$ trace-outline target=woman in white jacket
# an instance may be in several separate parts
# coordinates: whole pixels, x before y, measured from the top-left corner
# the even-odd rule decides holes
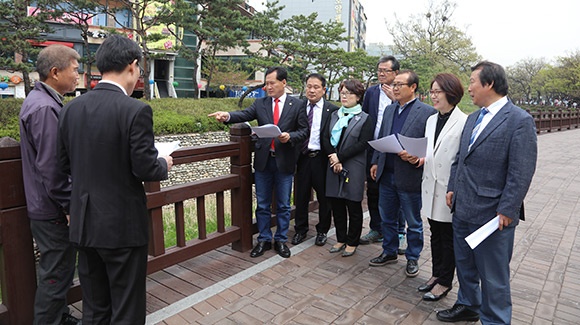
[[[425,293],[422,300],[431,301],[436,301],[447,295],[451,289],[455,268],[455,264],[453,244],[452,213],[446,203],[446,195],[451,166],[455,159],[459,148],[460,139],[467,117],[457,106],[464,94],[464,90],[459,79],[454,74],[444,73],[437,75],[431,83],[430,95],[434,106],[438,113],[430,117],[426,124],[425,135],[428,139],[427,154],[424,160],[424,168],[422,184],[422,216],[427,216],[431,231],[432,277],[417,289]]]

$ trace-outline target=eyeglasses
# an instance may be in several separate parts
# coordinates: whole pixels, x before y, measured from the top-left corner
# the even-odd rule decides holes
[[[439,95],[440,94],[445,92],[441,90],[432,90],[430,91],[429,92],[430,96],[433,97],[438,97]]]
[[[354,93],[347,91],[343,91],[339,93],[341,95],[339,96],[346,97],[350,95],[353,95]]]
[[[400,88],[404,86],[409,86],[408,84],[402,83],[396,83],[392,85],[393,89],[398,88]]]
[[[383,74],[394,72],[394,70],[390,69],[378,68],[377,71],[377,73],[382,74],[380,73],[385,73]]]

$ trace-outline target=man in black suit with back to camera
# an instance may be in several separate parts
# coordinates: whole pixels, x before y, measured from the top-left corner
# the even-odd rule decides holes
[[[128,97],[133,91],[141,71],[139,64],[143,54],[137,43],[121,35],[110,35],[100,46],[96,54],[96,64],[103,77],[94,90],[75,99],[64,107],[59,123],[58,146],[59,161],[63,170],[71,175],[73,181],[70,212],[70,240],[79,250],[78,269],[83,295],[83,324],[145,324],[147,252],[149,239],[149,221],[143,182],[165,180],[173,163],[171,156],[159,157],[154,145],[152,110],[147,103]]]

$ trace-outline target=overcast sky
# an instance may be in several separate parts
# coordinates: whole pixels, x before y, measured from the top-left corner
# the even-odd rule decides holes
[[[465,31],[472,39],[477,51],[484,59],[496,62],[504,66],[510,66],[522,59],[543,57],[552,62],[557,56],[565,56],[580,49],[580,0],[559,0],[541,1],[519,0],[488,0],[484,1],[456,0],[457,6],[452,18],[454,25]],[[405,21],[411,14],[425,13],[429,0],[361,0],[367,16],[367,43],[377,43],[392,44],[392,38],[386,28],[385,21],[394,22],[396,13],[398,20]],[[258,9],[263,8],[260,4],[266,0],[249,0],[249,3]]]

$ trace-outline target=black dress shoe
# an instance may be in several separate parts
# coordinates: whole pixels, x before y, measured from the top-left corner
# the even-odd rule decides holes
[[[254,247],[250,254],[250,257],[255,258],[253,257],[258,257],[264,254],[265,251],[270,250],[272,245],[271,242],[261,241]]]
[[[479,315],[477,312],[470,310],[467,306],[459,304],[455,304],[452,308],[444,310],[437,312],[436,316],[439,321],[446,322],[472,321],[474,322],[479,320]]]
[[[444,292],[438,295],[433,294],[432,292],[428,292],[424,294],[423,299],[425,301],[437,301],[444,297],[449,293],[452,288],[453,287],[448,287]]]
[[[327,240],[327,236],[326,233],[317,233],[315,243],[315,245],[320,246],[324,246]]]
[[[407,265],[405,271],[405,272],[408,277],[415,277],[418,275],[419,269],[418,263],[417,260],[409,260],[407,261]]]
[[[278,252],[278,256],[279,255],[284,258],[288,258],[292,255],[291,254],[290,250],[284,242],[275,241],[274,246],[276,252]]]
[[[296,233],[293,237],[292,241],[292,245],[297,245],[304,241],[306,237],[306,233]]]
[[[432,288],[436,285],[436,281],[433,281],[431,284],[427,283],[425,283],[418,287],[418,291],[423,292],[427,292],[431,291]]]
[[[379,256],[370,260],[369,265],[372,266],[382,266],[387,264],[396,263],[397,261],[397,256],[396,254],[390,255],[386,255],[388,254],[384,253]]]

